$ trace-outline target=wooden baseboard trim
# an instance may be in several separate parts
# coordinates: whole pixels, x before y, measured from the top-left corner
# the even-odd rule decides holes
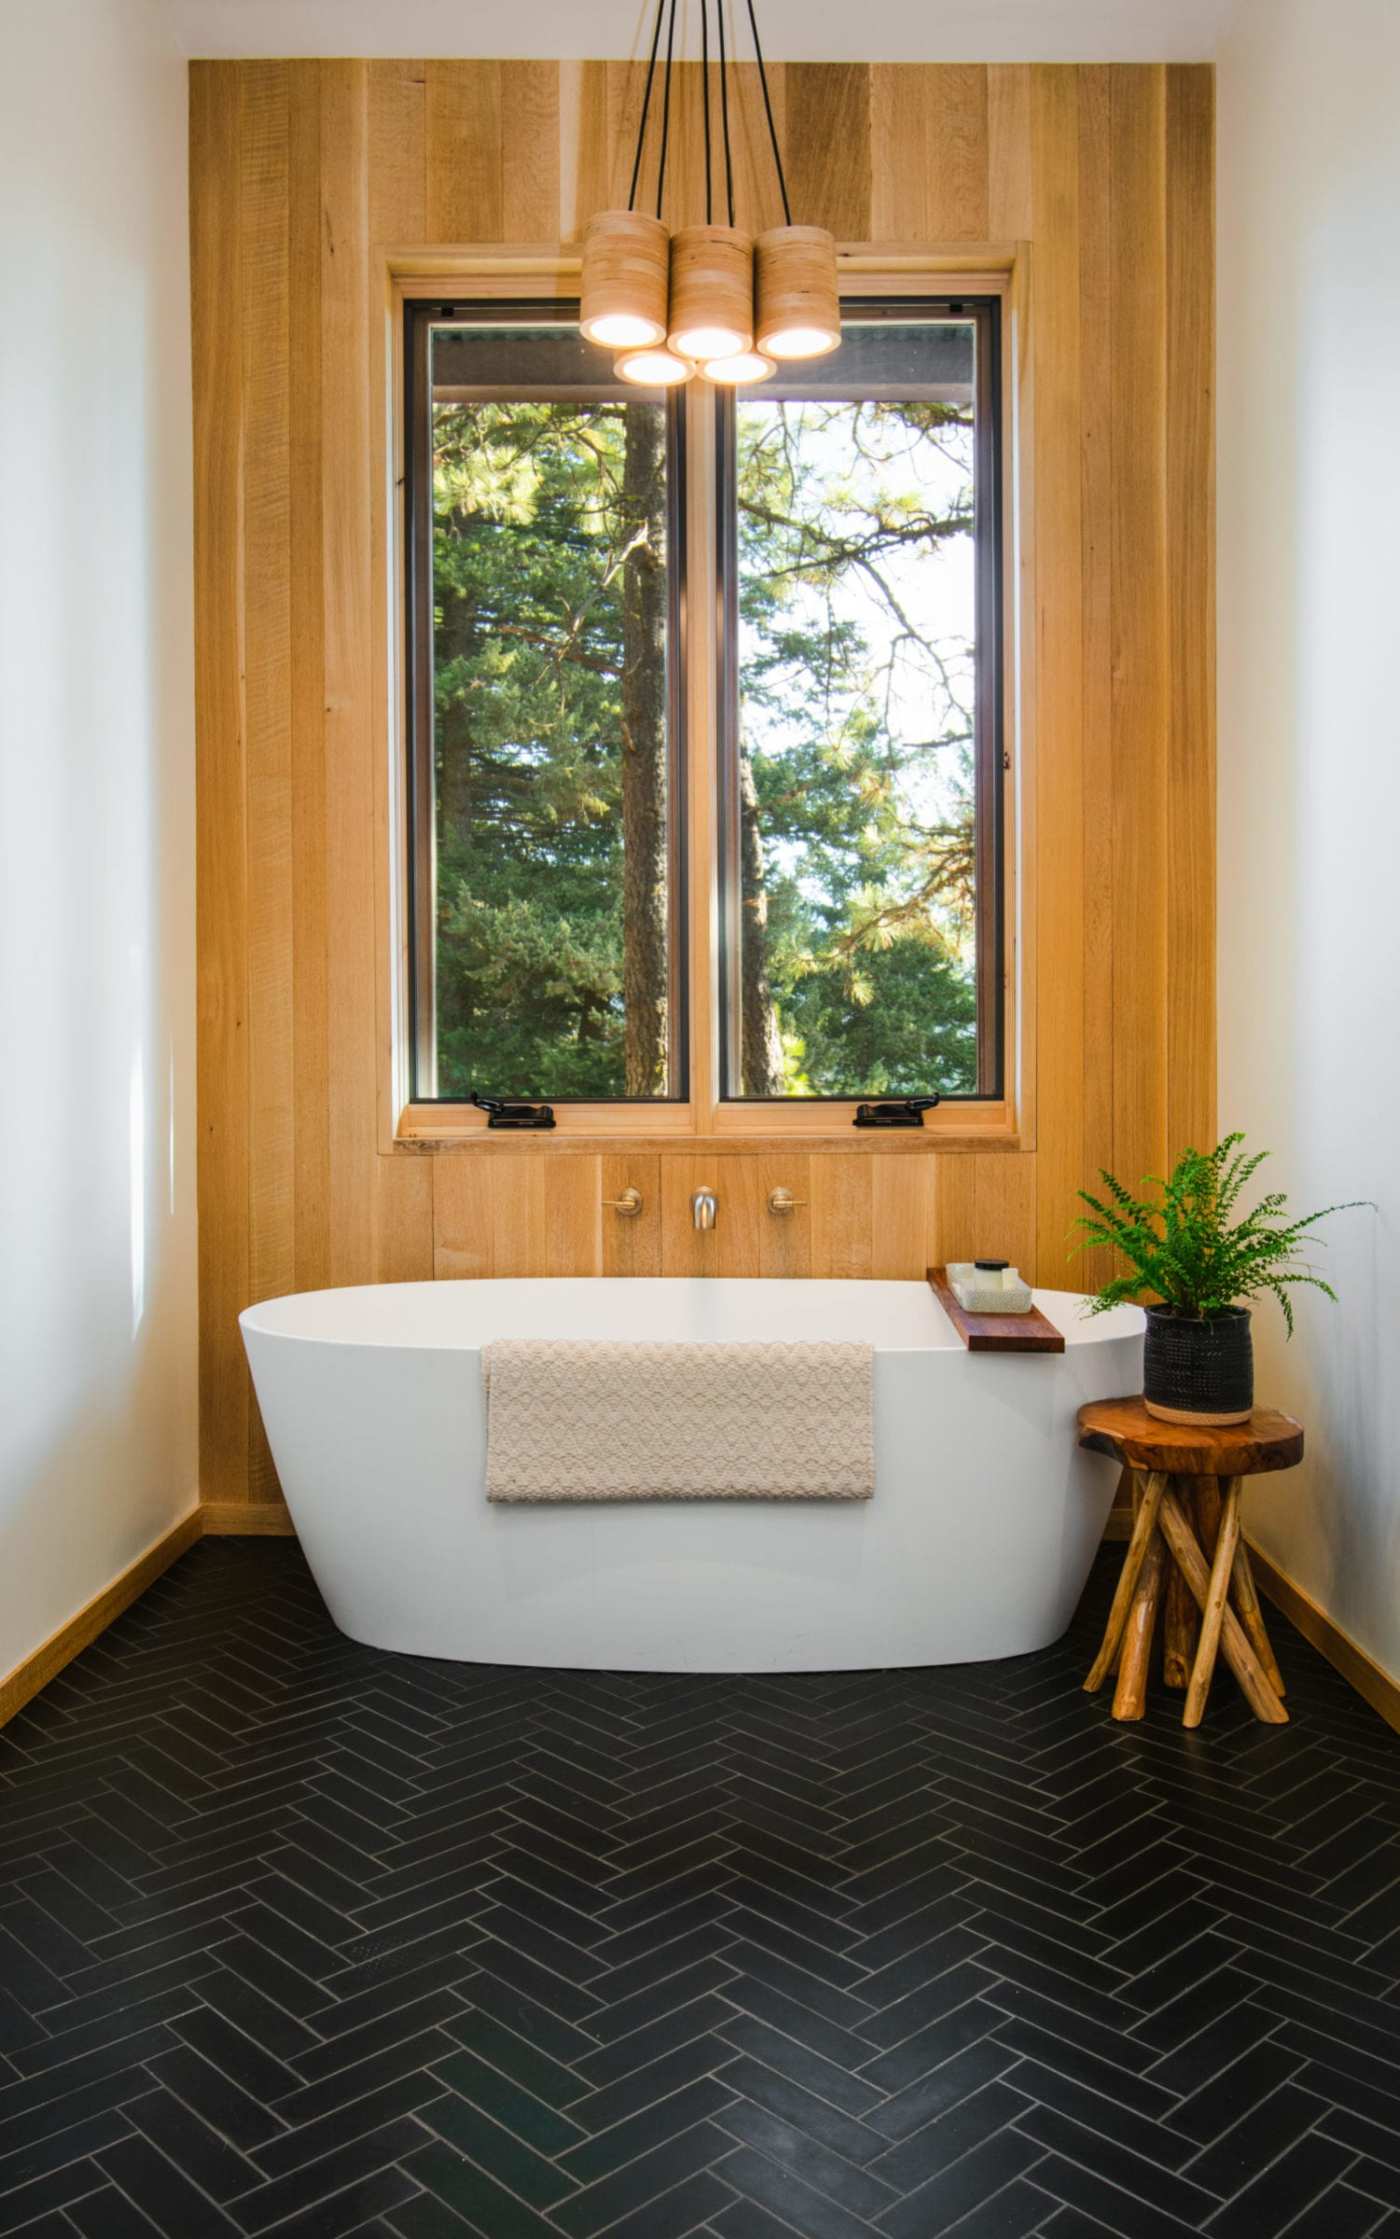
[[[182,1554],[203,1536],[263,1535],[296,1536],[288,1510],[281,1501],[256,1502],[200,1502],[190,1509],[174,1526],[0,1680],[0,1728],[142,1594]]]
[[[1250,1540],[1250,1557],[1256,1581],[1262,1592],[1392,1728],[1400,1733],[1400,1684],[1347,1635],[1302,1587],[1284,1573]]]
[[[203,1535],[203,1511],[196,1505],[139,1557],[0,1680],[0,1726],[4,1725],[164,1572],[184,1552]]]
[[[286,1505],[279,1501],[254,1502],[207,1502],[202,1504],[203,1531],[206,1535],[229,1536],[295,1536],[295,1530]]]
[[[287,1508],[280,1502],[200,1503],[0,1680],[0,1727],[10,1719],[202,1536],[296,1536]],[[1252,1541],[1248,1542],[1257,1583],[1268,1598],[1392,1728],[1400,1733],[1400,1685],[1327,1615],[1307,1592],[1277,1567]],[[1131,1532],[1131,1512],[1116,1507],[1110,1512],[1103,1536],[1106,1543],[1125,1541]]]

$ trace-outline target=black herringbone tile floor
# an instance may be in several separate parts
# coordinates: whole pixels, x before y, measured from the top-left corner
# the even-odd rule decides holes
[[[1257,1727],[1223,1675],[1199,1736],[1159,1691],[1142,1726],[1120,1727],[1079,1690],[1118,1555],[1105,1555],[1070,1637],[1044,1654],[1008,1663],[886,1674],[728,1680],[559,1674],[405,1660],[354,1646],[334,1631],[294,1544],[214,1540],[195,1549],[0,1736],[0,2230],[40,2239],[234,2238],[381,2239],[873,2239],[1182,2239],[1396,2239],[1400,2232],[1400,1796],[1396,1738],[1277,1620],[1294,1723]]]

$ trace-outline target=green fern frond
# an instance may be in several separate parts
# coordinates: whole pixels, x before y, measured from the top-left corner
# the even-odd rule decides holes
[[[1084,1189],[1077,1194],[1088,1210],[1075,1221],[1082,1238],[1076,1248],[1107,1247],[1126,1265],[1101,1286],[1089,1309],[1097,1313],[1139,1297],[1153,1298],[1185,1316],[1204,1317],[1268,1292],[1277,1298],[1290,1336],[1295,1325],[1289,1288],[1306,1285],[1335,1300],[1333,1289],[1302,1259],[1301,1238],[1332,1213],[1371,1204],[1368,1200],[1347,1201],[1289,1220],[1285,1193],[1271,1189],[1234,1222],[1229,1218],[1268,1153],[1242,1151],[1243,1133],[1234,1130],[1207,1153],[1188,1146],[1168,1176],[1146,1175],[1143,1185],[1153,1196],[1137,1197],[1108,1170],[1099,1170],[1106,1200]]]

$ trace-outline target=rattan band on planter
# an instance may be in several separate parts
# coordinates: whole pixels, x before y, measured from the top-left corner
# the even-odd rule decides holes
[[[584,239],[581,282],[580,327],[586,337],[610,348],[639,347],[663,343],[667,332],[669,283],[669,233],[663,222],[639,212],[609,211],[596,214],[589,222]],[[620,335],[608,330],[608,321],[637,321],[637,330]]]

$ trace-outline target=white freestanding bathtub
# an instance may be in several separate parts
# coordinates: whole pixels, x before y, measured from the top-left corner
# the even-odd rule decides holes
[[[335,1622],[356,1641],[432,1657],[553,1667],[702,1672],[792,1671],[926,1665],[1009,1656],[1049,1644],[1068,1624],[1100,1539],[1117,1480],[1113,1465],[1076,1448],[1075,1411],[1083,1401],[1140,1389],[1142,1314],[1131,1306],[1088,1320],[1075,1293],[1037,1292],[1037,1302],[1068,1340],[1063,1356],[968,1354],[925,1284],[875,1281],[593,1278],[454,1281],[337,1289],[259,1303],[240,1317],[256,1391],[292,1519]],[[734,1502],[500,1506],[487,1503],[480,1347],[501,1337],[865,1341],[875,1346],[875,1495],[868,1503]]]

